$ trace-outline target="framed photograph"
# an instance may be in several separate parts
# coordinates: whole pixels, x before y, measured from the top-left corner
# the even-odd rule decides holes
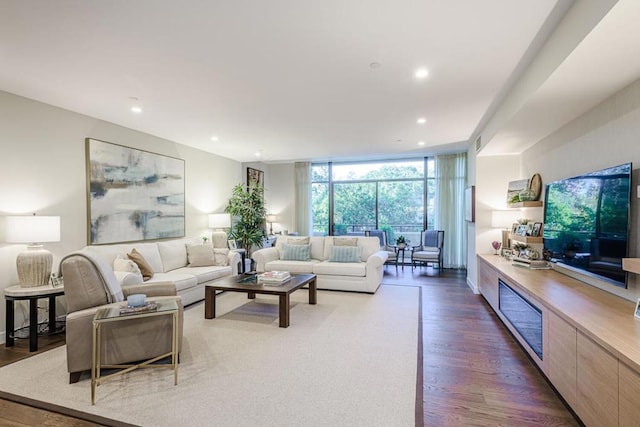
[[[263,171],[247,167],[247,186],[251,186],[255,185],[257,186],[264,187],[264,173]]]
[[[527,233],[527,229],[528,229],[527,225],[518,225],[518,227],[516,231],[516,234],[520,236],[526,237]]]
[[[95,245],[179,237],[185,237],[185,164],[184,160],[98,140],[86,138],[88,244]]]
[[[513,223],[512,226],[511,233],[516,234],[517,234],[517,230],[520,224],[518,223]]]
[[[236,240],[229,239],[228,242],[229,249],[233,250],[237,249],[237,244]]]
[[[541,235],[542,229],[543,224],[541,222],[537,222],[533,224],[531,235],[533,237],[538,237]]]
[[[475,222],[475,186],[472,186],[465,189],[465,220],[468,222]]]
[[[639,319],[640,319],[640,298],[638,298],[635,309],[634,314],[635,317]]]
[[[53,273],[51,273],[50,280],[50,282],[53,288],[64,286],[63,285],[63,279],[60,275],[59,277],[55,272]]]

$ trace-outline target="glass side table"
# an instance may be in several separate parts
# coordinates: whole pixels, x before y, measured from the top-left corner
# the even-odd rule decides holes
[[[177,300],[167,299],[156,300],[148,297],[147,302],[156,302],[157,308],[152,311],[122,314],[119,309],[126,307],[126,301],[115,306],[98,309],[93,319],[91,373],[91,404],[95,405],[95,390],[100,383],[116,376],[121,375],[139,368],[168,368],[174,370],[174,385],[177,385],[178,379],[178,318],[179,310]],[[101,325],[110,322],[121,322],[133,319],[139,319],[145,317],[161,316],[169,314],[172,318],[172,338],[171,351],[133,365],[129,364],[123,365],[102,365],[100,360],[102,342],[101,331]],[[114,373],[101,377],[101,368],[114,369],[122,369]],[[171,364],[152,364],[171,355]]]

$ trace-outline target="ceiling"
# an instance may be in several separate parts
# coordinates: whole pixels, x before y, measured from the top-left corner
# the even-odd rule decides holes
[[[239,0],[235,1],[79,0],[1,0],[0,13],[0,89],[243,162],[282,162],[305,160],[395,158],[467,149],[469,140],[511,87],[554,25],[571,4],[571,0],[381,0],[366,2],[355,0]],[[531,114],[521,109],[505,126],[532,127]],[[413,75],[419,67],[427,67],[430,76],[421,80]],[[143,108],[139,115],[129,111],[134,102]],[[555,86],[574,77],[558,75]],[[427,120],[423,125],[415,121],[422,116]],[[540,90],[540,100],[549,95]],[[503,152],[515,149],[505,146]]]

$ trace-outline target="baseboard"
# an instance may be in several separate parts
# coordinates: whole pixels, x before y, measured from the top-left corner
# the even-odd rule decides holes
[[[473,283],[467,275],[466,282],[467,284],[473,292],[475,294],[480,294],[479,290],[478,289],[477,284]]]

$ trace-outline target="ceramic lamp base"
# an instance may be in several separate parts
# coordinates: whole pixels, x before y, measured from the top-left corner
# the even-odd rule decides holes
[[[28,251],[18,254],[16,262],[19,282],[20,286],[25,288],[30,287],[45,286],[49,284],[52,267],[52,256],[51,252],[42,248],[42,246],[34,245],[28,247]]]

